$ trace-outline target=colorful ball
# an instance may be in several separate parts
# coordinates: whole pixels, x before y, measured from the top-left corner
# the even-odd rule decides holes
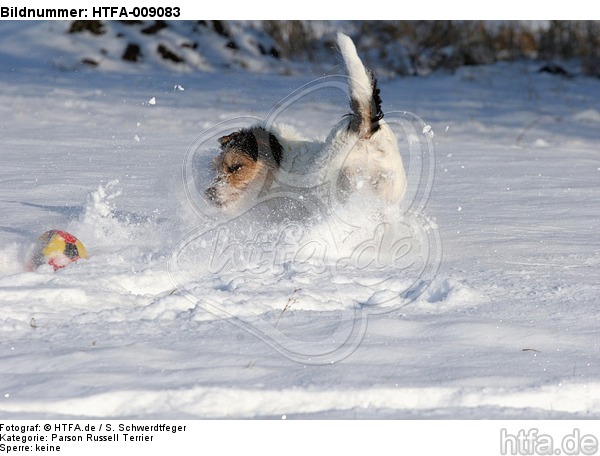
[[[71,263],[76,261],[81,258],[88,258],[87,253],[82,243],[74,236],[67,232],[59,230],[50,230],[40,236],[35,246],[31,261],[31,269],[35,269],[44,264],[48,264],[53,267],[55,271],[64,267]]]

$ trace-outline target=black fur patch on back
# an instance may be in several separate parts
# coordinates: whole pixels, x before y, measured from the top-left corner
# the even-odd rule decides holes
[[[243,129],[230,135],[219,138],[222,149],[229,148],[234,148],[247,155],[256,162],[260,157],[267,160],[272,159],[279,167],[282,157],[282,147],[275,135],[260,127],[253,127]]]

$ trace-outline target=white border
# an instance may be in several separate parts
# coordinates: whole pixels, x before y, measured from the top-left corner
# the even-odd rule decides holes
[[[574,0],[566,4],[562,2],[539,3],[511,0],[499,2],[491,2],[445,1],[441,0],[368,3],[354,1],[336,2],[324,2],[320,0],[307,0],[293,3],[269,0],[239,0],[220,2],[213,2],[174,0],[121,0],[117,2],[58,0],[50,4],[41,0],[27,1],[17,0],[13,2],[3,2],[3,6],[9,6],[35,8],[86,8],[107,6],[140,7],[146,6],[181,7],[180,20],[218,19],[237,20],[288,20],[292,19],[319,20],[387,20],[391,19],[402,20],[546,20],[556,19],[571,20],[600,18],[600,5],[596,2]]]
[[[57,433],[64,436],[88,435],[85,426],[95,426],[94,435],[114,435],[119,424],[140,426],[162,424],[185,427],[185,432],[126,432],[130,435],[151,437],[151,442],[125,441],[123,432],[118,433],[120,437],[118,442],[45,442],[52,445],[60,445],[60,456],[101,455],[128,456],[132,454],[233,455],[259,454],[263,456],[354,455],[396,456],[400,455],[423,456],[435,455],[466,456],[525,454],[529,455],[548,454],[547,439],[552,439],[552,454],[598,454],[599,426],[593,421],[488,421],[394,421],[390,420],[344,421],[294,420],[284,416],[279,419],[267,421],[202,421],[180,420],[175,421],[95,420],[91,421],[37,420],[0,420],[4,424],[40,426],[38,434],[50,437],[56,426],[79,426],[82,430],[66,429]],[[588,438],[588,451],[573,447],[574,437]],[[589,438],[596,441],[595,451],[589,452]],[[112,427],[112,431],[104,432],[108,425]],[[22,434],[18,435],[33,435],[32,431]],[[43,432],[44,425],[51,431]],[[104,431],[97,432],[101,424]]]

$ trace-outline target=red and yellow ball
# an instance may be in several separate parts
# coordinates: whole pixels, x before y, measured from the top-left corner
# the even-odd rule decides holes
[[[86,250],[82,243],[74,236],[66,231],[58,230],[49,230],[39,237],[34,248],[30,264],[32,270],[37,268],[42,265],[49,264],[56,271],[81,258],[88,258]]]

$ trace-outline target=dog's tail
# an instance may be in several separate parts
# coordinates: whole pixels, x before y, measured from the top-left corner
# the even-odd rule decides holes
[[[372,72],[364,66],[358,55],[354,44],[350,38],[342,33],[338,33],[337,37],[339,47],[348,71],[348,80],[350,88],[350,94],[351,120],[349,126],[350,130],[357,132],[359,137],[368,138],[379,129],[379,121],[384,117],[381,108],[381,100],[377,86],[376,80]]]

